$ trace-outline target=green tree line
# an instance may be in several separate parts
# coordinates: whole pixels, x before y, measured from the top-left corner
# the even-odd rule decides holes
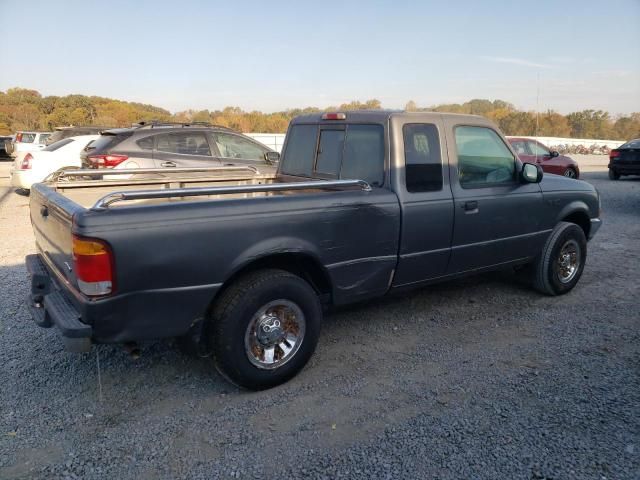
[[[199,121],[225,126],[244,132],[284,133],[291,118],[301,114],[335,110],[344,111],[383,108],[379,100],[356,101],[324,108],[311,107],[291,109],[279,112],[265,113],[258,111],[245,111],[238,107],[227,107],[221,110],[188,110],[173,114],[167,110],[151,105],[93,96],[76,95],[58,96],[42,96],[38,91],[21,88],[12,88],[4,92],[0,91],[0,134],[7,135],[19,130],[51,130],[56,127],[70,125],[97,125],[109,127],[123,127],[139,121],[159,120],[164,121],[194,122]],[[482,115],[497,123],[506,135],[549,136],[574,138],[617,139],[622,140],[640,137],[640,112],[614,117],[602,110],[584,110],[563,115],[552,110],[538,113],[518,110],[512,104],[502,100],[474,99],[461,104],[448,104],[420,107],[413,101],[409,101],[404,108],[408,111],[427,111],[461,113]]]

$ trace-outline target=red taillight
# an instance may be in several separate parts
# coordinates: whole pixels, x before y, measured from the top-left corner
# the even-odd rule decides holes
[[[32,166],[31,161],[33,157],[30,153],[27,153],[24,157],[20,165],[20,169],[22,170],[26,170],[31,169]]]
[[[80,237],[73,235],[73,251],[74,269],[80,291],[88,296],[100,296],[110,294],[114,292],[115,288],[113,255],[111,249],[107,243],[98,239]]]
[[[613,149],[615,150],[611,150],[609,154],[610,159],[612,159],[620,157],[621,152],[619,150]]]
[[[345,120],[346,118],[346,114],[344,113],[337,113],[334,112],[330,113],[326,113],[322,115],[322,119],[325,120]]]
[[[22,142],[22,140],[23,134],[21,133],[17,133],[16,136],[15,142]]]
[[[88,160],[97,168],[112,168],[118,165],[128,159],[128,156],[125,155],[108,154],[104,155],[92,155],[88,156]]]

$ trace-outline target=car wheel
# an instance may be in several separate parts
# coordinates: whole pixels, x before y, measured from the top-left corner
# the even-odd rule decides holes
[[[577,179],[577,173],[575,169],[570,167],[563,172],[564,177],[570,178]]]
[[[534,286],[537,290],[548,295],[563,295],[573,289],[578,282],[582,274],[586,260],[587,252],[587,242],[583,229],[575,224],[561,221],[554,229],[547,240],[542,251],[533,264]]]
[[[268,269],[254,272],[239,279],[226,290],[214,305],[207,334],[215,365],[221,374],[236,385],[254,390],[270,388],[285,382],[298,373],[306,364],[314,352],[319,337],[322,314],[319,298],[311,286],[301,278],[283,270]]]
[[[614,180],[618,180],[620,177],[620,172],[619,174],[616,170],[610,169],[608,175],[609,175],[609,179]]]

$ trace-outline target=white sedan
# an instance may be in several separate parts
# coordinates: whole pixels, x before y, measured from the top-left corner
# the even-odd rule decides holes
[[[33,183],[41,182],[50,174],[63,167],[81,167],[80,153],[89,144],[101,136],[97,135],[81,135],[83,136],[70,137],[51,144],[42,150],[30,152],[21,152],[15,159],[10,171],[11,185],[29,191]]]

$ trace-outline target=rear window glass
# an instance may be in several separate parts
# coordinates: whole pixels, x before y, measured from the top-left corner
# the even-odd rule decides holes
[[[311,177],[314,162],[318,125],[295,125],[290,130],[288,134],[287,143],[283,158],[281,160],[281,169],[282,173],[292,175]]]
[[[49,151],[49,152],[58,150],[60,148],[73,142],[74,140],[70,138],[60,140],[53,143],[44,148],[43,151]]]
[[[330,129],[322,129],[318,140],[318,125],[295,125],[290,129],[282,163],[281,173],[309,177],[320,176],[338,177],[342,179],[362,179],[373,185],[382,185],[384,178],[384,133],[381,125],[355,125],[346,125],[346,130]],[[316,153],[316,143],[319,139],[318,150]]]
[[[127,136],[119,135],[102,135],[97,139],[89,146],[85,147],[85,150],[91,150],[104,151],[111,148],[119,143],[124,140]]]
[[[344,148],[345,134],[344,130],[325,130],[321,130],[318,150],[316,162],[316,172],[320,174],[324,174],[338,177],[340,172]]]
[[[629,149],[635,149],[640,148],[640,139],[636,139],[628,142],[617,148],[620,149],[624,148]]]
[[[405,163],[405,177],[407,192],[441,191],[443,184],[443,174],[438,133],[436,125],[430,124],[405,124],[403,128]]]
[[[381,186],[384,181],[384,136],[383,127],[379,125],[348,125],[344,153],[340,177],[343,179],[357,179],[364,180],[372,185]]]
[[[65,135],[65,131],[59,130],[57,131],[56,131],[47,139],[47,143],[51,145],[52,144],[69,136],[71,135]]]
[[[39,140],[39,144],[44,144],[51,135],[52,134],[40,134]]]

